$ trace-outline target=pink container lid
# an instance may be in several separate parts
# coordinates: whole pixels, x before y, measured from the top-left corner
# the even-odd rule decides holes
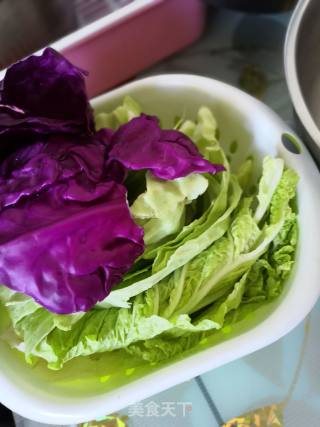
[[[202,0],[135,0],[135,1],[103,18],[60,40],[51,46],[60,51],[74,64],[88,71],[87,85],[89,96],[93,97],[133,77],[139,72],[188,45],[198,38],[202,32],[204,25],[204,6]]]

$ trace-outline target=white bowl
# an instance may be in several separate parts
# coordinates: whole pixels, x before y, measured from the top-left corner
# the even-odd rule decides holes
[[[189,354],[158,366],[144,365],[130,369],[130,358],[127,363],[120,361],[124,371],[122,376],[107,376],[112,368],[112,362],[118,368],[116,355],[107,365],[103,355],[99,360],[80,359],[70,363],[60,372],[50,372],[42,365],[32,368],[25,363],[22,356],[11,350],[4,343],[0,343],[0,401],[14,411],[28,418],[45,423],[68,424],[86,421],[111,413],[154,394],[257,350],[277,340],[294,328],[310,311],[320,295],[320,229],[318,225],[318,217],[320,210],[320,184],[319,173],[307,149],[303,146],[301,154],[292,154],[282,144],[281,135],[286,132],[293,133],[277,115],[260,102],[237,89],[212,79],[189,75],[161,75],[140,80],[121,87],[92,101],[93,106],[99,110],[106,108],[111,109],[118,105],[125,95],[131,95],[139,101],[146,112],[159,115],[165,125],[171,125],[174,117],[183,113],[191,119],[202,104],[210,107],[216,116],[220,127],[222,144],[227,144],[236,139],[241,143],[241,149],[235,161],[239,161],[253,151],[259,156],[267,154],[282,156],[287,164],[296,170],[300,176],[298,195],[300,236],[295,270],[282,295],[278,300],[258,312],[251,326],[236,326],[228,336],[219,333],[206,343]]]

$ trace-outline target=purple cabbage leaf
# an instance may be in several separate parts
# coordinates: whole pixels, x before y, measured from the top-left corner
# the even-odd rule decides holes
[[[224,166],[211,163],[202,157],[194,144],[188,137],[178,130],[161,130],[157,117],[142,115],[129,121],[128,123],[121,126],[113,135],[111,141],[112,146],[109,153],[109,161],[116,161],[122,164],[126,169],[133,170],[149,169],[156,177],[166,180],[170,180],[184,177],[192,173],[209,173],[213,174],[224,170]]]

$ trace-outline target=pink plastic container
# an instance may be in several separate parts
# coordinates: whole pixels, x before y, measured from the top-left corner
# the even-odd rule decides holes
[[[202,32],[204,24],[204,6],[202,0],[137,0],[67,36],[52,45],[56,49],[62,52],[71,62],[90,72],[87,81],[89,96],[93,97],[133,77],[139,72],[191,43],[199,37]]]

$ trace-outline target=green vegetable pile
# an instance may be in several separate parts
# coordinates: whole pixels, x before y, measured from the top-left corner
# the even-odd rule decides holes
[[[144,228],[145,251],[136,261],[121,283],[114,288],[105,300],[87,312],[64,315],[55,314],[38,305],[32,298],[15,292],[4,286],[0,287],[0,299],[8,313],[12,327],[5,338],[12,346],[25,353],[26,360],[31,363],[40,358],[45,359],[50,369],[59,369],[72,358],[121,349],[148,362],[158,362],[172,357],[196,345],[203,337],[237,321],[243,313],[247,313],[280,296],[294,264],[298,233],[296,203],[297,174],[285,166],[281,158],[264,157],[262,173],[255,192],[252,187],[252,160],[248,159],[234,174],[218,139],[218,126],[209,108],[201,107],[195,121],[181,119],[176,121],[176,128],[191,138],[204,158],[215,164],[223,164],[226,171],[215,174],[193,174],[170,181],[157,178],[147,171],[129,172],[125,182],[131,213],[136,223]],[[139,105],[130,98],[125,98],[124,103],[111,113],[101,113],[96,118],[96,128],[117,128],[142,112]]]

